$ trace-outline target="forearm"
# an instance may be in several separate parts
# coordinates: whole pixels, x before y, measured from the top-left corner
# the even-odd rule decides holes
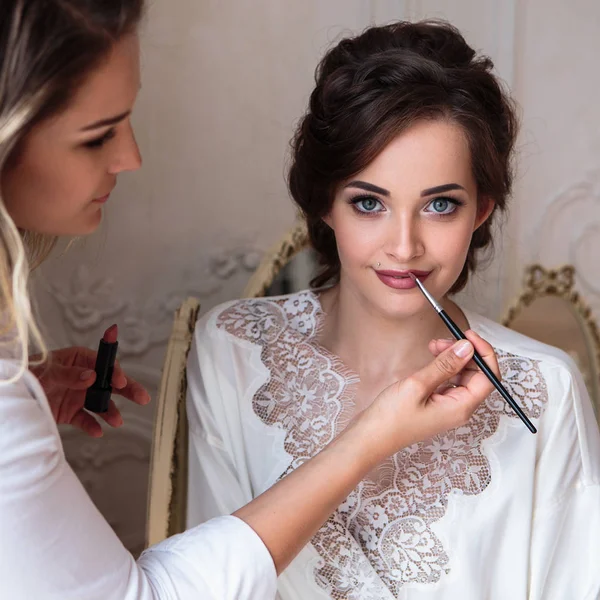
[[[385,457],[370,441],[376,440],[376,426],[372,419],[359,419],[351,424],[344,432],[316,456],[308,461],[253,501],[233,514],[252,527],[261,538],[271,554],[278,574],[282,572],[291,561],[310,540],[316,532],[368,472]]]

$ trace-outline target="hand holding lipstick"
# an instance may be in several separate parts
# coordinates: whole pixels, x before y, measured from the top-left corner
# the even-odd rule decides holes
[[[92,437],[102,437],[102,428],[92,415],[84,409],[87,390],[96,382],[96,374],[94,370],[98,352],[84,347],[70,347],[50,352],[48,359],[44,364],[32,366],[30,369],[40,382],[47,396],[52,412],[57,424],[70,424],[82,430]],[[125,374],[117,361],[114,366],[111,383],[114,393],[140,405],[146,405],[150,400],[150,396],[143,386]],[[114,401],[110,399],[107,411],[98,415],[109,425],[117,428],[123,424],[123,419]],[[103,340],[108,343],[116,342],[118,333],[117,326],[114,325],[106,330]]]

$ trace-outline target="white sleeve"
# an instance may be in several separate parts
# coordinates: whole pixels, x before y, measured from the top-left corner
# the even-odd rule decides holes
[[[158,598],[178,598],[193,599],[204,598],[212,600],[239,599],[268,600],[276,597],[276,574],[271,556],[257,534],[245,522],[230,515],[213,519],[204,524],[173,537],[145,551],[138,561],[140,567],[146,571],[148,578],[155,583],[155,589],[160,591]],[[204,595],[198,593],[203,590]]]
[[[209,313],[197,323],[187,363],[187,410],[189,433],[187,525],[193,526],[215,517],[232,513],[253,499],[254,495],[248,472],[244,445],[245,433],[242,425],[244,418],[240,411],[239,388],[244,386],[246,379],[239,374],[244,372],[245,352],[236,357],[236,349],[220,336],[211,336],[209,324],[213,313]]]
[[[257,535],[245,523],[233,517],[224,517],[165,541],[147,550],[137,564],[93,504],[65,459],[56,425],[38,382],[30,373],[13,385],[0,385],[0,596],[15,600],[192,600],[266,599],[275,597],[276,575],[271,557]],[[14,372],[14,364],[0,360],[0,377],[5,378]]]
[[[563,398],[555,412],[549,430],[539,432],[546,439],[536,469],[536,487],[530,561],[530,600],[561,600],[568,598],[583,600],[597,600],[600,596],[600,569],[597,564],[600,553],[600,436],[591,403],[581,376],[575,366],[561,371]]]

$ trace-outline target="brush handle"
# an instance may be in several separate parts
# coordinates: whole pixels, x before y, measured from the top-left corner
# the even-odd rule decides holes
[[[476,349],[473,356],[473,360],[519,417],[531,432],[535,434],[537,430],[522,410],[508,392],[494,373],[486,363]],[[465,335],[443,309],[438,313],[450,331],[457,340],[467,340]]]

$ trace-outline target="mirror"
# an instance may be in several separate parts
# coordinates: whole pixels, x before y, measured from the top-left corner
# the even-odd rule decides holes
[[[317,272],[317,265],[314,251],[310,248],[305,248],[291,258],[291,259],[277,274],[265,294],[267,296],[272,296],[288,294],[308,289],[310,285],[310,282]]]
[[[600,418],[600,339],[597,326],[589,309],[573,289],[576,270],[570,265],[557,270],[547,270],[537,264],[526,269],[526,283],[524,291],[510,311],[504,322],[506,326],[525,335],[561,349],[571,356],[582,373],[596,412],[596,417]]]
[[[308,288],[316,266],[313,253],[309,246],[308,234],[305,222],[300,219],[295,224],[265,255],[260,264],[248,282],[243,293],[243,297],[252,298],[286,294]]]

